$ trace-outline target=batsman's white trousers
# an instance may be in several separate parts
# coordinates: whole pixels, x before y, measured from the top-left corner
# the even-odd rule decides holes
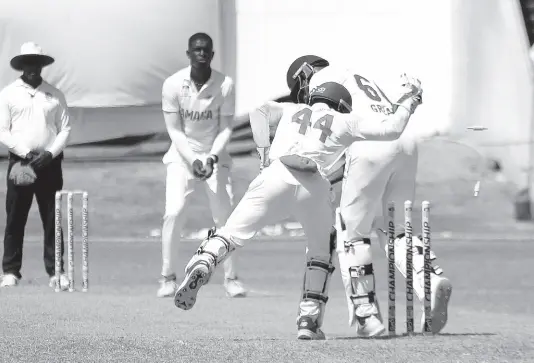
[[[275,160],[271,165],[263,170],[251,183],[247,191],[229,218],[226,224],[221,230],[221,235],[228,236],[239,246],[243,246],[244,242],[252,238],[264,226],[281,220],[289,216],[293,216],[300,222],[308,240],[308,257],[321,257],[330,256],[329,243],[329,235],[333,220],[332,205],[330,199],[330,184],[318,173],[311,174],[288,169],[279,160]]]
[[[329,264],[331,260],[331,255],[329,238],[331,227],[334,221],[330,193],[330,183],[318,173],[309,173],[290,170],[277,159],[256,177],[220,232],[222,236],[232,241],[235,245],[242,247],[246,241],[250,239],[265,225],[276,222],[291,215],[301,224],[307,239],[307,260],[314,259]],[[323,304],[310,300],[301,300],[299,307],[299,316],[305,316],[316,317],[320,326],[324,313]],[[326,281],[320,283],[326,286]]]
[[[181,159],[167,164],[165,211],[162,232],[162,276],[168,276],[172,274],[173,244],[179,241],[182,229],[187,218],[186,210],[192,207],[189,202],[194,192],[204,189],[208,198],[214,223],[218,228],[224,225],[232,210],[232,201],[233,197],[230,171],[232,163],[230,157],[227,153],[220,156],[219,160],[214,169],[213,175],[205,181],[195,178],[190,165]],[[225,278],[236,278],[233,255],[224,262]]]
[[[358,240],[362,238],[369,238],[373,228],[384,228],[387,215],[387,204],[391,201],[396,203],[396,223],[403,223],[403,207],[406,200],[414,200],[415,192],[418,157],[416,144],[405,140],[389,142],[368,141],[353,143],[347,151],[346,163],[340,203],[340,211],[347,228],[346,235],[347,240]]]

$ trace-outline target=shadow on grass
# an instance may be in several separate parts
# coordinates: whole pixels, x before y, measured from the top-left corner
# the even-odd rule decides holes
[[[498,334],[492,333],[483,333],[449,333],[431,334],[427,335],[422,333],[416,333],[412,335],[405,334],[393,335],[387,335],[375,337],[358,337],[354,336],[346,337],[332,337],[327,340],[389,340],[407,338],[407,339],[419,337],[427,338],[438,337],[459,337],[466,336],[464,337],[473,336],[495,336]]]
[[[407,339],[419,337],[428,338],[444,336],[446,337],[479,336],[493,336],[498,335],[493,333],[447,333],[431,335],[427,336],[421,333],[419,333],[409,336],[406,334],[391,336],[386,335],[377,337],[370,338],[366,337],[345,336],[335,337],[327,337],[327,341],[339,341],[362,340],[382,340]],[[237,342],[244,341],[255,341],[259,340],[266,341],[283,341],[287,340],[287,337],[270,338],[262,337],[252,338],[233,338],[229,340]]]
[[[440,334],[437,335],[441,336],[495,336],[498,334],[492,333],[444,333]]]
[[[286,296],[282,293],[277,293],[275,292],[258,290],[250,289],[247,294],[247,298],[281,298]]]
[[[287,337],[273,338],[261,337],[258,337],[254,338],[233,338],[229,339],[230,341],[237,342],[241,342],[264,341],[287,341],[288,339]]]

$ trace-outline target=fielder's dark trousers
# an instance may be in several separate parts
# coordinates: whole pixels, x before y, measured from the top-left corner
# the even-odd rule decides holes
[[[47,274],[52,277],[55,272],[55,192],[62,189],[63,185],[62,167],[61,166],[63,155],[61,154],[43,169],[36,171],[37,177],[35,182],[28,186],[17,186],[7,177],[6,210],[7,219],[4,240],[4,252],[2,266],[4,274],[12,274],[21,279],[21,272],[23,253],[23,242],[28,215],[35,195],[44,232],[44,263]],[[13,154],[9,154],[8,175],[12,167],[20,158]],[[63,272],[63,257],[60,265]],[[64,248],[62,235],[62,257]]]

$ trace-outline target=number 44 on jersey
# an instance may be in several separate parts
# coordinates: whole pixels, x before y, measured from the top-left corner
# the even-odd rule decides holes
[[[314,123],[313,128],[321,130],[321,134],[319,140],[324,143],[328,137],[332,134],[331,128],[334,116],[330,114],[326,114],[320,118]],[[304,135],[308,129],[308,127],[312,127],[311,122],[312,110],[309,108],[303,108],[303,109],[294,114],[291,121],[300,124],[299,133]]]

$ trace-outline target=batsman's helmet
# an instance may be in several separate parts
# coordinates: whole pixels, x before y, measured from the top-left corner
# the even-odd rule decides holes
[[[352,98],[348,90],[342,85],[338,83],[334,82],[327,82],[322,84],[317,87],[311,92],[310,97],[309,104],[312,105],[318,102],[325,102],[338,111],[342,113],[350,113],[352,110]]]

